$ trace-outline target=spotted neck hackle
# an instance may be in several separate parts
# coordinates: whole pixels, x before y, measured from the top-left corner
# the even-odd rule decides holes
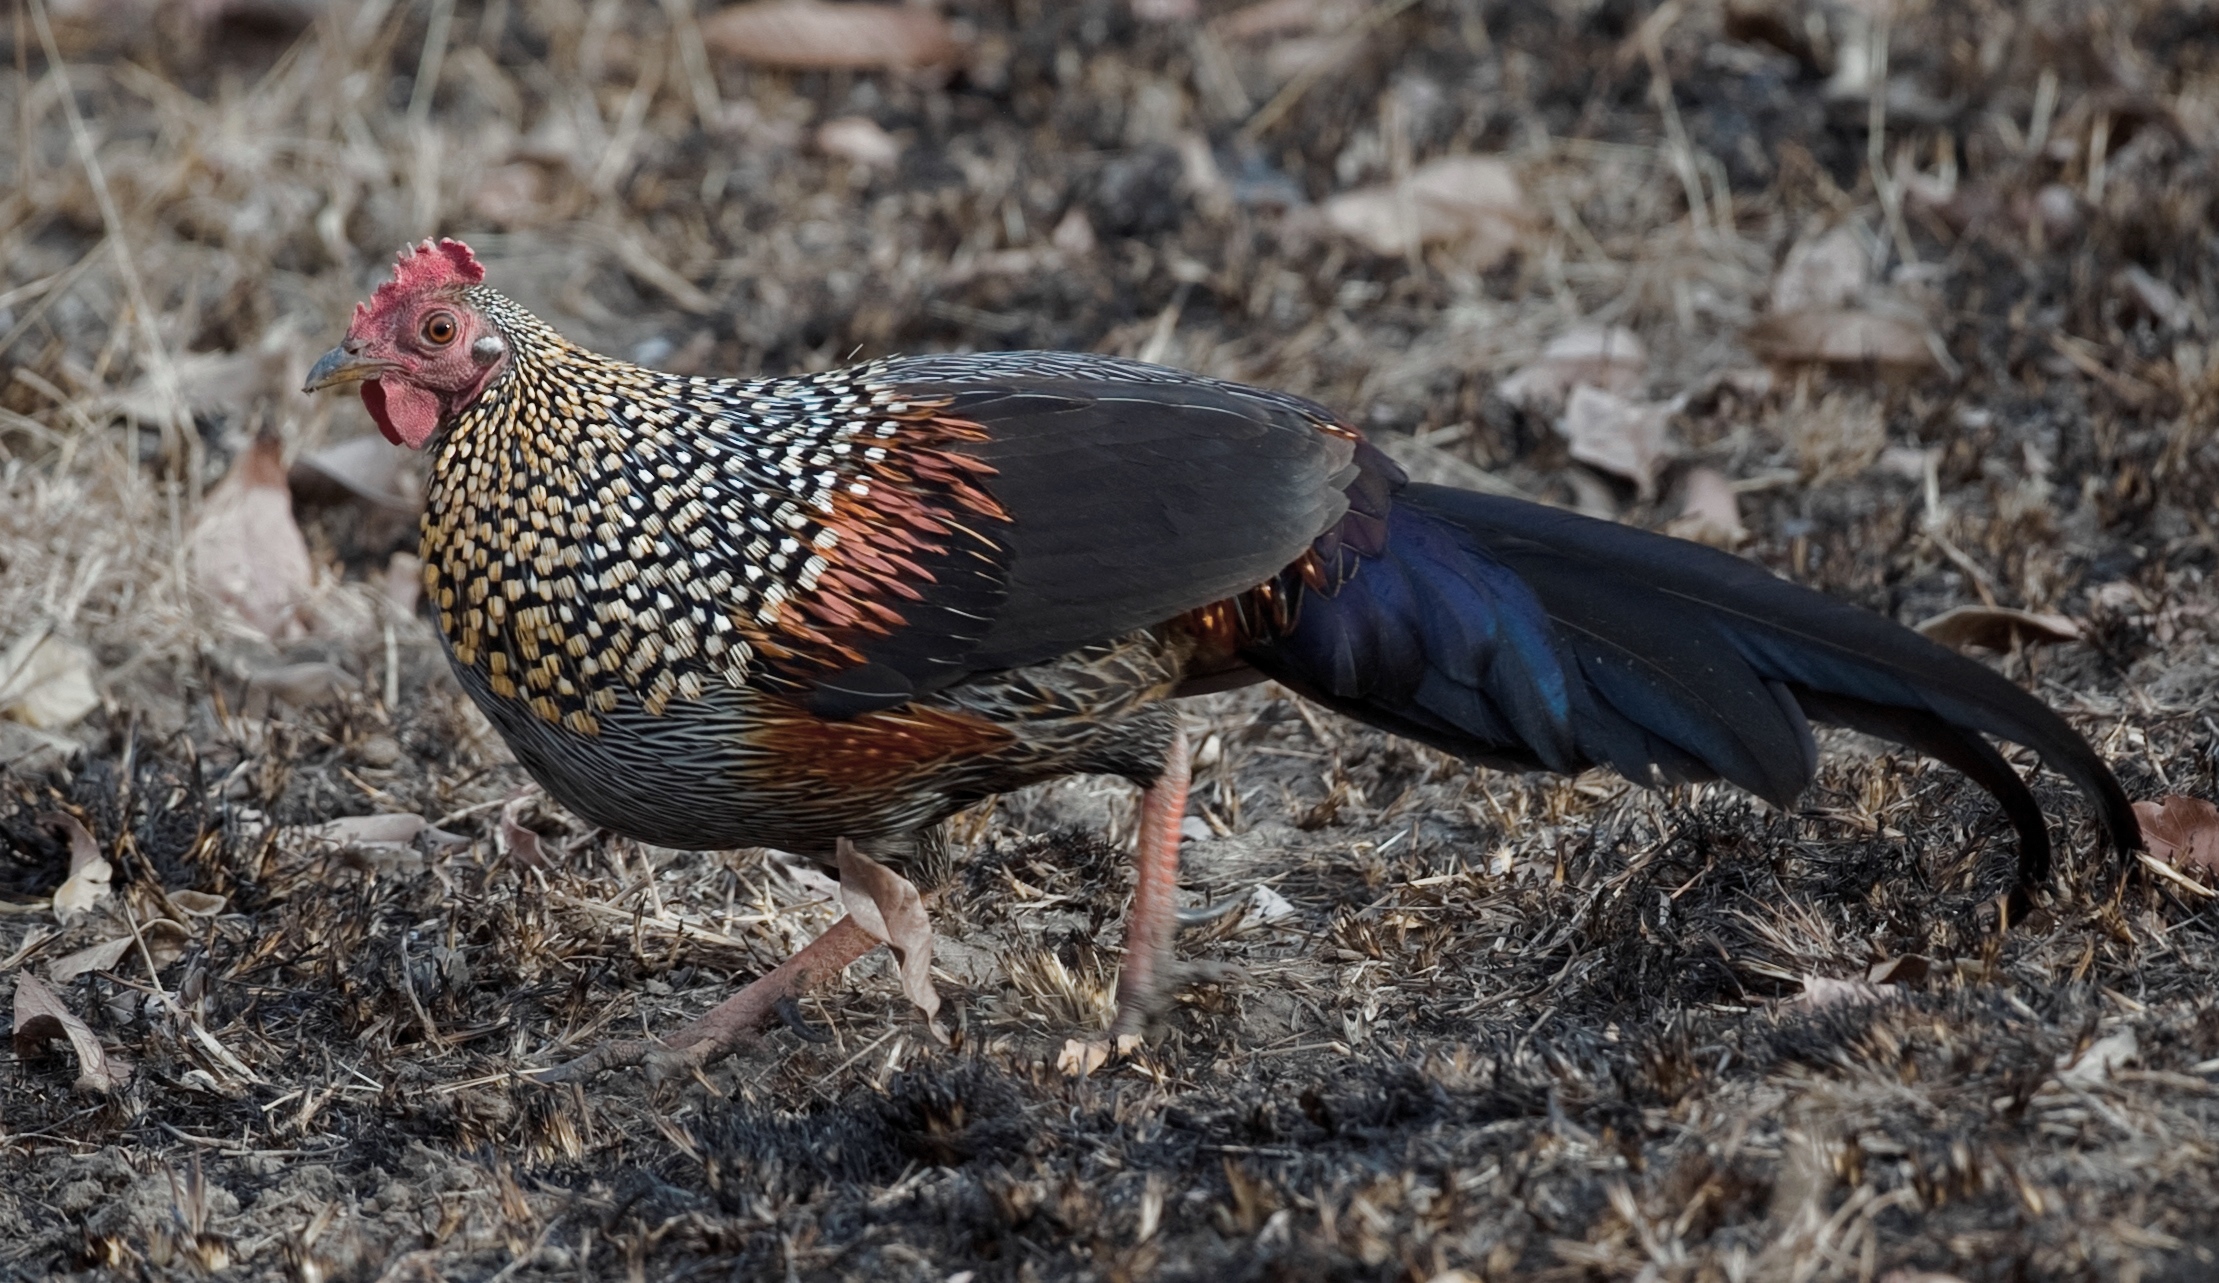
[[[871,364],[787,379],[717,379],[661,373],[586,351],[493,289],[472,284],[456,295],[505,337],[514,359],[435,439],[423,534],[425,586],[456,663],[477,671],[495,695],[525,703],[540,720],[590,737],[628,689],[653,716],[675,700],[698,700],[711,682],[774,688],[855,659],[854,642],[900,625],[899,607],[953,531],[947,514],[1006,520],[977,480],[991,469],[944,446],[979,439],[977,427],[902,397]]]

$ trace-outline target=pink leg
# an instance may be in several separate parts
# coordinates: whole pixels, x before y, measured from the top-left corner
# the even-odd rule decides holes
[[[827,931],[770,972],[663,1041],[641,1040],[608,1042],[542,1075],[540,1080],[557,1082],[587,1079],[603,1071],[645,1065],[652,1080],[688,1073],[732,1053],[769,1019],[779,1001],[833,977],[880,942],[845,915]]]
[[[1191,761],[1188,739],[1183,729],[1174,734],[1160,778],[1141,795],[1136,846],[1136,887],[1128,921],[1113,1034],[1137,1034],[1163,1002],[1176,922],[1176,896],[1181,832],[1190,781]]]
[[[844,915],[827,931],[770,972],[667,1038],[668,1045],[675,1049],[712,1048],[707,1059],[715,1059],[737,1046],[747,1035],[768,1022],[778,1002],[832,978],[880,943],[851,918]]]

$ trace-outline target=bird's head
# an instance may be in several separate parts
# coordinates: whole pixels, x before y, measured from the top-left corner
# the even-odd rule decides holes
[[[469,405],[511,358],[509,339],[467,298],[467,290],[484,279],[484,269],[464,243],[448,239],[402,251],[392,278],[379,286],[368,301],[357,305],[344,343],[324,355],[309,372],[305,392],[358,382],[363,401],[385,437],[396,444],[422,449],[446,420]]]

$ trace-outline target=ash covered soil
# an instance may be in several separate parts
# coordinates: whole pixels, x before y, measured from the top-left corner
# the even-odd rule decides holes
[[[26,1038],[0,1060],[0,1276],[31,1278],[1685,1279],[2192,1279],[2219,1271],[2219,1031],[2210,873],[2119,862],[2063,782],[2044,775],[2059,872],[2036,911],[1998,931],[2014,847],[1987,796],[1937,763],[1827,733],[1822,776],[1791,815],[1728,790],[1488,774],[1257,688],[1192,703],[1202,754],[1183,887],[1190,903],[1230,909],[1181,936],[1194,981],[1145,1045],[1074,1073],[1107,1017],[1132,823],[1127,785],[1068,780],[961,817],[962,863],[934,907],[953,1042],[928,1037],[880,954],[802,1004],[817,1041],[781,1027],[699,1079],[546,1087],[524,1076],[609,1038],[676,1028],[833,920],[820,891],[764,853],[644,849],[516,795],[528,782],[452,681],[409,585],[418,462],[372,447],[360,407],[293,391],[401,243],[432,232],[468,237],[498,286],[597,348],[684,372],[800,371],[885,352],[1028,346],[1119,352],[1301,392],[1341,408],[1418,472],[1697,535],[1910,624],[1965,605],[2062,617],[2020,632],[1980,615],[1990,659],[2069,716],[2141,799],[2215,792],[2213,527],[2219,31],[2199,4],[1359,3],[952,3],[923,68],[782,69],[704,9],[543,0],[353,6],[48,0],[1,29],[0,560],[0,988],[39,986],[86,1025],[120,1084],[92,1090],[63,1039]],[[69,893],[74,823],[113,876]]]

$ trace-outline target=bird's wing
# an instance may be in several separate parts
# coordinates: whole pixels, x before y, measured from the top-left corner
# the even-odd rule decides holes
[[[1001,353],[888,361],[873,370],[873,383],[893,386],[908,404],[933,405],[937,420],[971,427],[941,448],[986,466],[975,482],[1000,507],[999,518],[963,515],[969,545],[909,602],[888,602],[904,623],[850,643],[863,660],[811,679],[810,706],[825,716],[853,715],[898,703],[972,673],[1036,663],[1085,644],[1148,627],[1252,588],[1300,557],[1346,512],[1355,434],[1314,403],[1137,362],[1055,353]]]

